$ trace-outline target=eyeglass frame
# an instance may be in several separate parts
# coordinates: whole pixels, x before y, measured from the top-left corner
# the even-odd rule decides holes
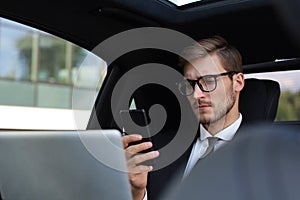
[[[226,72],[218,74],[206,75],[202,76],[195,80],[185,79],[185,81],[187,81],[189,83],[193,90],[191,93],[192,94],[184,94],[179,90],[182,95],[188,96],[192,95],[195,90],[195,87],[196,83],[202,92],[210,92],[214,91],[217,87],[217,78],[223,76],[229,76],[231,79],[234,74],[238,74],[240,72],[236,71],[228,71],[230,72]],[[214,78],[215,83],[215,87],[213,89],[209,90],[205,90],[202,85],[199,81],[204,78],[208,78],[206,77]]]

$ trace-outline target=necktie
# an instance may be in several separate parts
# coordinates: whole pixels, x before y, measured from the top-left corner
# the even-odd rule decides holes
[[[201,158],[204,158],[205,157],[213,150],[216,143],[219,139],[220,138],[214,137],[209,137],[207,138],[208,140],[208,147],[205,152],[202,156]]]

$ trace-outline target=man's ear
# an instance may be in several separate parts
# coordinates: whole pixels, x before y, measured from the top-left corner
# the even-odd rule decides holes
[[[244,88],[245,80],[244,75],[243,73],[240,73],[236,74],[233,78],[233,87],[235,91],[239,92]]]

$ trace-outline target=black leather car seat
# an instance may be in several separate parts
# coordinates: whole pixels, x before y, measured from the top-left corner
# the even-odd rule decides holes
[[[240,98],[239,107],[243,117],[243,121],[247,124],[257,122],[273,122],[276,116],[280,94],[280,87],[278,82],[272,80],[262,79],[248,78],[250,79],[245,79],[245,88],[241,91]]]

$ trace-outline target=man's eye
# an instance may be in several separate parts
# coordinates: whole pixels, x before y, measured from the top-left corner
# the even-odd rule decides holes
[[[215,82],[215,81],[214,77],[207,77],[203,78],[203,80],[206,84],[210,84]]]

